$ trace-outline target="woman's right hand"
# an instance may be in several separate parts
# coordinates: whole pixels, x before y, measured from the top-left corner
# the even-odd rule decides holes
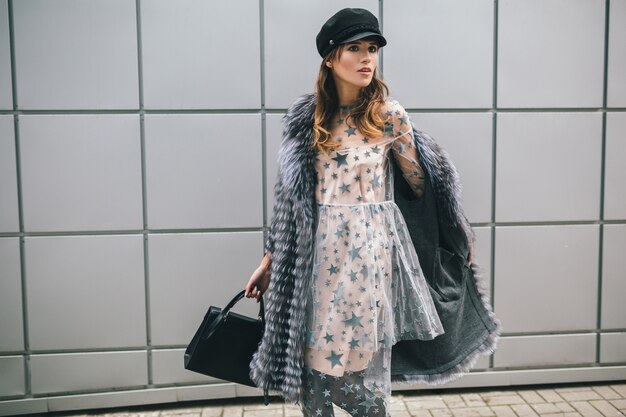
[[[258,303],[269,286],[271,275],[270,259],[268,255],[265,255],[261,264],[253,273],[246,286],[245,291],[245,296],[249,298],[254,297]]]

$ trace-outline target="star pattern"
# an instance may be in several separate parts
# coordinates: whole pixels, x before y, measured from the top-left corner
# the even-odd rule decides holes
[[[411,125],[407,112],[393,101],[383,116],[387,116],[382,135],[365,137],[354,125],[346,107],[333,120],[329,142],[339,143],[339,148],[317,154],[315,159],[317,219],[313,273],[308,295],[305,339],[312,353],[306,357],[320,369],[319,380],[328,380],[328,388],[313,391],[321,398],[310,410],[311,415],[326,415],[333,402],[354,416],[385,416],[382,397],[390,395],[390,387],[386,378],[390,368],[390,354],[392,345],[401,339],[430,338],[437,334],[438,317],[409,234],[394,201],[394,181],[406,180],[414,191],[422,187],[425,176],[420,167],[410,130]],[[351,368],[360,369],[370,363],[375,369],[367,388],[354,382]],[[404,178],[393,178],[392,155],[401,168]],[[371,363],[374,354],[378,359]],[[344,375],[345,380],[335,374]]]
[[[343,356],[343,352],[342,354],[338,354],[333,350],[329,356],[328,356],[324,358],[328,360],[331,362],[331,367],[333,367],[337,365],[339,366],[343,366],[344,365],[340,362],[340,358]]]
[[[366,393],[365,396],[366,400],[360,403],[359,405],[364,405],[362,406],[366,407],[366,413],[369,413],[369,409],[372,407],[376,406],[375,397],[376,396],[368,396]]]
[[[352,326],[352,330],[353,329],[358,326],[363,327],[364,327],[361,323],[362,316],[357,316],[353,311],[352,314],[352,318],[343,320],[344,323],[346,323],[346,326]]]
[[[354,392],[352,388],[353,386],[352,384],[348,384],[347,381],[341,389],[340,387],[341,392],[342,390],[346,396],[350,393]]]
[[[348,164],[347,158],[348,154],[341,154],[335,151],[336,155],[334,158],[330,158],[337,162],[337,167],[338,167],[345,164],[345,165],[349,165]]]
[[[362,248],[363,248],[362,246],[357,248],[352,243],[352,248],[349,252],[350,256],[351,256],[351,260],[353,260],[357,257],[361,259],[363,259],[359,253]]]

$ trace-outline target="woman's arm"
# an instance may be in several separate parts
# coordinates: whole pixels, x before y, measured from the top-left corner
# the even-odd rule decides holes
[[[265,269],[269,269],[269,268],[271,265],[271,253],[266,251],[266,252],[263,258],[262,258],[260,266]]]
[[[386,115],[391,117],[387,122],[386,130],[395,138],[391,144],[393,154],[401,170],[404,177],[417,197],[422,197],[424,193],[424,188],[425,176],[424,171],[419,161],[419,157],[415,146],[412,128],[408,114],[402,106],[395,100],[388,100]]]

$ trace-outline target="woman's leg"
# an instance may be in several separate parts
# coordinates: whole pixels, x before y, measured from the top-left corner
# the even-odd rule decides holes
[[[302,410],[304,417],[334,417],[332,385],[331,380],[335,378],[331,376],[305,365],[304,367],[303,386],[304,394]]]
[[[334,402],[354,417],[368,417],[370,416],[383,417],[387,416],[385,403],[382,397],[378,396],[365,386],[364,382],[364,378],[367,367],[356,370],[347,369],[341,378],[333,378],[333,392],[335,393]],[[349,360],[353,363],[363,364],[362,359],[363,352],[354,351],[350,353]],[[369,357],[367,358],[371,359],[371,351]],[[368,356],[366,351],[364,356]],[[351,357],[356,355],[356,359]]]
[[[304,395],[302,411],[305,417],[334,417],[333,402],[349,413],[353,417],[383,417],[387,416],[385,404],[382,397],[376,395],[364,385],[364,376],[372,357],[372,352],[353,351],[341,352],[328,352],[305,349],[305,360],[303,382]],[[334,367],[331,362],[337,362]]]

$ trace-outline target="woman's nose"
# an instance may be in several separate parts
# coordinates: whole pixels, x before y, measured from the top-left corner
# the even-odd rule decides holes
[[[373,58],[377,53],[378,52],[373,52],[368,49],[367,48],[364,52],[364,54],[363,59],[369,61],[373,59]]]

